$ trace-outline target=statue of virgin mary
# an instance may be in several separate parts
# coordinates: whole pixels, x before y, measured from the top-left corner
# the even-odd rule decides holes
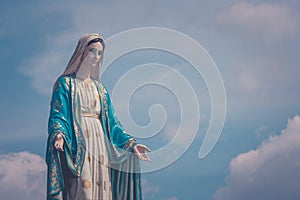
[[[105,46],[102,36],[96,33],[82,35],[74,52],[65,70],[62,75],[58,77],[53,87],[48,125],[48,136],[46,152],[46,161],[48,169],[47,174],[47,199],[72,200],[138,200],[142,199],[141,177],[139,160],[150,160],[146,152],[150,150],[144,145],[138,144],[134,138],[126,132],[117,118],[108,92],[104,85],[98,80],[104,52]]]

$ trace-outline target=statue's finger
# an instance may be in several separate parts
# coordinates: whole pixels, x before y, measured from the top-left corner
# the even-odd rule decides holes
[[[146,154],[144,154],[145,158],[146,159],[144,160],[151,161],[150,157]]]
[[[146,145],[145,148],[148,152],[152,152],[151,151]]]

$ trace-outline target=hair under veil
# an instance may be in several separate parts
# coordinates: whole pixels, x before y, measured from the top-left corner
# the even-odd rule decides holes
[[[68,63],[64,72],[62,75],[67,75],[75,73],[79,70],[81,63],[82,65],[83,59],[83,54],[85,50],[91,41],[98,38],[102,40],[103,41],[103,37],[97,33],[93,33],[89,34],[84,34],[79,40],[76,48],[69,62]],[[99,79],[100,75],[100,69],[102,64],[103,58],[103,53],[99,61],[96,65],[96,66],[92,68],[90,75],[90,78],[97,80]],[[104,50],[104,43],[102,42],[99,43],[101,43],[103,47],[103,52]]]

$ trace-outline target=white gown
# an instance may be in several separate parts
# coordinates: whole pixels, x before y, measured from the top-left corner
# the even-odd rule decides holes
[[[77,95],[79,95],[80,99],[81,108],[82,114],[82,119],[81,126],[84,133],[87,151],[83,168],[82,175],[80,178],[82,187],[84,195],[80,195],[80,199],[91,200],[111,200],[112,198],[111,185],[108,166],[107,147],[106,149],[104,134],[100,120],[95,116],[99,116],[100,110],[100,98],[96,88],[95,84],[91,79],[87,79],[83,80],[76,78]],[[83,199],[82,196],[86,196]]]

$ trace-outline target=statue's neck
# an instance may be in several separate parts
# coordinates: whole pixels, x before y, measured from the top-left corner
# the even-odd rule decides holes
[[[91,68],[93,67],[86,65],[82,64],[78,70],[76,74],[76,78],[77,77],[84,80],[85,79],[89,79],[91,76]]]

